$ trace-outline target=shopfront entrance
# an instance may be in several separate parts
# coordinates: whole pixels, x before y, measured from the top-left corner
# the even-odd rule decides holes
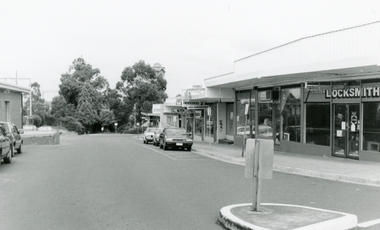
[[[359,151],[360,135],[359,133],[360,129],[360,103],[352,103],[348,104],[346,103],[344,104],[333,104],[333,112],[334,116],[333,127],[334,138],[333,143],[333,156],[339,157],[350,158],[358,159],[359,155]]]

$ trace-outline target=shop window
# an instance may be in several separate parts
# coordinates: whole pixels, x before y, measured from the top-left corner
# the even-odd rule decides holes
[[[249,106],[250,102],[250,92],[248,91],[238,91],[236,94],[236,122],[237,126],[236,135],[244,135],[244,129],[247,135],[248,135],[250,130],[248,120],[246,123],[245,107],[248,103]],[[245,127],[245,124],[247,124],[247,127]]]
[[[363,150],[373,151],[378,152],[380,152],[380,103],[376,102],[373,103],[363,103]]]
[[[196,110],[195,113],[195,135],[202,137],[203,136],[204,128],[204,110]]]
[[[327,146],[330,146],[330,103],[316,103],[314,104],[307,104],[306,107],[306,143],[311,144]]]
[[[300,121],[301,115],[300,117],[301,109],[301,92],[300,88],[286,88],[281,90],[281,111],[283,130],[283,139],[289,141],[300,142],[301,134]]]
[[[273,138],[272,119],[272,104],[268,103],[260,103],[259,106],[259,111],[258,130],[258,138],[271,139]]]
[[[226,106],[226,134],[229,135],[233,136],[235,132],[234,131],[234,104],[232,103],[227,103]]]
[[[178,116],[168,115],[167,118],[167,126],[176,127],[177,127],[177,124]]]

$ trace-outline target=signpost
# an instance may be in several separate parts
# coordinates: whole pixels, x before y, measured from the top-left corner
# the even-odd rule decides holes
[[[253,194],[252,211],[258,212],[260,208],[261,192],[261,179],[271,179],[273,176],[273,160],[274,144],[273,140],[259,140],[249,138],[246,143],[246,147],[247,155],[245,167],[245,178],[253,179]]]

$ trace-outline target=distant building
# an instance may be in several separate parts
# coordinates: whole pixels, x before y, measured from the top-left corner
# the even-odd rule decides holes
[[[155,70],[156,74],[162,74],[163,77],[165,74],[165,67],[162,67],[160,63],[155,63],[152,68]]]
[[[23,122],[22,116],[23,98],[23,94],[29,94],[31,89],[15,85],[4,82],[0,82],[0,121],[6,121],[13,122],[18,128],[22,128],[22,120]]]

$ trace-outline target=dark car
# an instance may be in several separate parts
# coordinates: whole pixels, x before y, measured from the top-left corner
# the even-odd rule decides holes
[[[2,159],[5,161],[3,162],[7,164],[11,163],[12,159],[12,150],[13,152],[12,144],[10,140],[6,135],[6,132],[3,126],[0,126],[0,160]]]
[[[159,136],[161,133],[163,129],[161,128],[156,128],[154,132],[153,139],[153,145],[158,146],[159,146]]]
[[[12,144],[13,149],[12,154],[12,158],[14,155],[14,150],[17,150],[17,153],[22,153],[22,150],[23,140],[20,134],[22,134],[25,132],[22,130],[18,130],[18,129],[15,124],[14,124],[11,122],[0,121],[0,126],[1,126],[5,129],[7,137],[9,138]]]
[[[184,128],[164,128],[164,129],[159,136],[159,142],[160,148],[162,148],[165,150],[169,148],[187,149],[190,152],[193,144],[193,141],[190,136],[186,131]]]

